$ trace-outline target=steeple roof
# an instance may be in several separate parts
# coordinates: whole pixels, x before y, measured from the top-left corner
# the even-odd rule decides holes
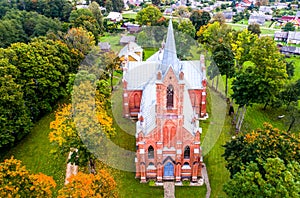
[[[177,57],[176,50],[175,40],[174,35],[172,21],[170,18],[168,29],[166,41],[164,48],[164,52],[163,57],[161,64],[161,69],[164,75],[170,65],[173,69],[178,75],[179,71],[179,61]]]

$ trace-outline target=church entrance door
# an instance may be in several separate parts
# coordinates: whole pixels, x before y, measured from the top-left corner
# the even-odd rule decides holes
[[[164,167],[164,177],[173,177],[174,175],[174,167],[172,163],[170,162],[168,162]]]

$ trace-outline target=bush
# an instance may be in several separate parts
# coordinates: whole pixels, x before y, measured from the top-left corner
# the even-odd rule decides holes
[[[155,181],[153,180],[149,180],[149,186],[155,186]]]
[[[190,186],[190,181],[189,180],[186,180],[182,181],[183,186]]]

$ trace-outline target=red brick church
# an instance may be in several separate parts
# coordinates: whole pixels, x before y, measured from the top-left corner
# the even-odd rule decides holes
[[[124,117],[137,119],[136,126],[136,178],[140,178],[141,182],[147,182],[150,178],[159,182],[170,180],[178,182],[187,179],[196,182],[202,177],[201,172],[202,165],[201,146],[200,138],[202,130],[199,126],[199,119],[207,117],[206,108],[206,80],[204,56],[201,55],[200,61],[180,61],[177,57],[173,29],[171,19],[170,21],[166,41],[160,50],[144,62],[126,62],[123,69],[123,113]]]

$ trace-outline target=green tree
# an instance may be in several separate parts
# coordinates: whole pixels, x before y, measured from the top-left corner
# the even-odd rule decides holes
[[[282,88],[286,81],[287,77],[286,70],[286,66],[280,53],[277,47],[275,42],[270,38],[266,37],[262,37],[255,40],[254,43],[249,52],[249,61],[251,61],[251,65],[244,69],[239,71],[240,79],[236,78],[233,82],[233,87],[234,93],[232,97],[236,100],[238,104],[242,102],[237,101],[244,95],[248,95],[252,94],[253,89],[256,87],[255,96],[251,97],[246,104],[250,104],[255,103],[265,104],[264,109],[275,100],[276,96]],[[242,76],[246,77],[251,75],[255,80],[246,85],[244,80],[240,77]]]
[[[0,38],[0,47],[8,47],[10,44],[18,42],[23,42],[27,40],[27,37],[23,29],[22,24],[19,23],[19,21],[13,19],[11,20],[1,20],[0,23],[0,34],[2,35]]]
[[[235,73],[234,62],[234,57],[230,47],[227,46],[229,45],[219,44],[218,45],[214,47],[212,57],[216,64],[221,74],[221,75],[225,75],[225,94],[227,97],[228,89],[228,79],[233,77],[234,73]]]
[[[300,191],[300,164],[296,161],[292,161],[285,165],[284,161],[279,158],[267,158],[266,161],[261,161],[256,163],[252,162],[247,165],[244,170],[234,175],[224,186],[224,191],[231,197],[295,197],[293,198],[299,197]]]
[[[213,22],[215,23],[205,25],[200,28],[197,32],[198,42],[199,42],[206,45],[210,52],[211,51],[212,52],[214,47],[219,44],[223,44],[227,46],[227,48],[231,48],[230,44],[232,43],[232,30],[229,26],[225,24],[221,24],[218,22]]]
[[[15,141],[19,140],[29,133],[32,125],[29,115],[28,110],[24,104],[23,93],[20,85],[16,83],[17,79],[20,75],[20,71],[14,66],[9,63],[8,59],[2,58],[0,61],[0,148],[5,146],[9,146],[14,145]]]
[[[231,44],[232,36],[232,31],[230,27],[229,27],[225,24],[221,24],[218,22],[214,22],[213,24],[209,24],[206,26],[202,26],[198,32],[197,31],[197,36],[199,37],[198,41],[206,45],[212,54],[212,57],[221,74],[226,76],[225,93],[227,96],[228,88],[228,79],[232,77],[233,77],[234,73],[235,73],[234,64],[234,56],[232,50]]]
[[[290,31],[294,31],[295,29],[294,24],[291,22],[287,22],[283,28],[282,29],[287,32]]]
[[[260,25],[258,24],[250,24],[250,26],[249,24],[247,28],[248,30],[248,31],[252,33],[257,35],[258,36],[259,36],[261,32],[260,27]]]
[[[113,11],[113,5],[112,0],[106,0],[105,3],[106,12],[109,13],[112,11]]]
[[[16,66],[21,71],[20,75],[17,79],[17,83],[21,85],[24,93],[23,97],[33,119],[37,119],[40,115],[50,111],[57,100],[66,95],[65,86],[67,82],[66,77],[70,71],[73,71],[75,67],[78,67],[78,54],[74,50],[70,50],[67,45],[59,41],[47,40],[44,38],[39,38],[28,44],[20,43],[16,43],[14,44],[3,52],[5,56],[9,57],[10,63]]]
[[[161,0],[151,0],[152,4],[158,6],[161,4]]]
[[[199,30],[201,26],[205,25],[209,24],[208,23],[211,19],[210,14],[208,12],[200,10],[193,10],[191,14],[190,19],[192,22],[192,23],[195,27],[196,31],[198,31]]]
[[[276,105],[274,106],[280,106],[283,104],[287,106],[287,108],[289,107],[292,102],[296,102],[299,100],[300,96],[300,80],[295,81],[297,82],[291,82],[285,85],[284,86],[282,90],[279,93],[275,102]]]
[[[253,65],[246,67],[244,66],[241,70],[237,72],[234,79],[232,83],[232,88],[233,92],[232,97],[235,101],[235,103],[239,105],[241,107],[245,105],[250,105],[256,101],[260,94],[257,90],[258,84],[255,84],[257,77],[255,70],[255,67]]]
[[[66,0],[54,0],[48,1],[50,0],[44,0],[42,5],[43,9],[41,13],[42,14],[48,17],[54,18],[58,18],[62,21],[67,21],[69,17],[72,10],[72,5],[70,1]]]
[[[70,1],[66,0],[10,0],[8,4],[5,5],[9,8],[15,8],[29,12],[36,12],[50,18],[57,18],[62,21],[67,21],[69,17],[69,15],[72,10],[72,5]]]
[[[143,25],[154,26],[158,24],[159,18],[160,20],[163,16],[160,10],[156,7],[153,6],[149,6],[139,11],[136,16],[136,22],[137,20],[138,24]]]
[[[105,68],[105,72],[106,70],[109,74],[110,81],[111,91],[113,91],[113,83],[114,73],[116,70],[120,70],[121,61],[119,57],[115,52],[111,51],[103,54],[102,53],[101,60],[101,64],[103,64]]]
[[[254,41],[258,39],[258,36],[254,34],[251,34],[248,30],[244,30],[240,32],[239,32],[233,36],[232,42],[231,43],[232,51],[233,51],[237,66],[240,68],[242,67],[243,63],[249,60],[250,60],[250,50],[254,44]]]
[[[195,28],[191,22],[192,21],[186,20],[181,20],[178,25],[176,29],[181,32],[185,34],[186,35],[191,36],[189,37],[194,38],[196,32]]]
[[[99,4],[94,1],[95,2],[93,2],[89,5],[89,9],[92,13],[94,17],[99,25],[100,33],[103,33],[104,29],[103,22],[103,18],[102,13],[101,13]]]
[[[286,69],[288,76],[289,80],[290,79],[294,76],[295,68],[295,62],[293,61],[285,61],[286,65]]]
[[[122,0],[113,0],[112,3],[113,11],[117,12],[121,12],[123,10],[124,6],[124,1]]]
[[[55,33],[62,28],[61,24],[58,20],[54,19],[48,18],[35,12],[17,11],[13,9],[8,11],[0,23],[0,30],[3,34],[2,41],[3,48],[13,43],[18,42],[27,42],[31,39],[35,37],[42,36],[46,35],[47,32],[51,31]]]
[[[71,28],[67,33],[62,35],[62,41],[63,41],[67,44],[70,49],[76,49],[80,51],[81,53],[85,55],[89,53],[93,46],[95,46],[95,39],[92,33],[90,32],[89,32],[81,27],[77,28]]]
[[[81,27],[92,33],[94,36],[96,44],[98,43],[98,37],[100,33],[100,29],[99,25],[92,12],[88,9],[77,9],[79,10],[74,10],[72,11],[69,19],[72,27]]]
[[[217,77],[217,81],[215,87],[216,90],[218,90],[218,79],[219,81],[218,77],[220,74],[220,73],[219,69],[215,63],[216,62],[211,62],[208,68],[207,69],[207,75],[208,75],[210,80],[212,80],[212,86],[214,89],[214,78]]]
[[[265,161],[269,158],[273,158],[277,157],[283,160],[287,164],[292,161],[300,161],[300,137],[298,133],[298,135],[279,130],[268,123],[264,123],[264,129],[257,129],[251,132],[248,132],[244,134],[241,134],[231,140],[224,145],[225,149],[223,156],[227,162],[226,168],[228,169],[231,174],[231,178],[236,174],[245,168],[251,161],[258,164],[259,160]],[[261,168],[263,167],[259,166],[260,172],[264,172]]]
[[[300,110],[298,106],[298,101],[294,101],[290,103],[292,104],[288,106],[287,111],[287,121],[288,127],[287,132],[289,132],[293,129],[295,132],[296,130],[298,131],[300,130],[299,126],[300,116]],[[299,93],[299,89],[300,81],[298,81],[298,95]],[[299,94],[298,97],[299,99]]]

